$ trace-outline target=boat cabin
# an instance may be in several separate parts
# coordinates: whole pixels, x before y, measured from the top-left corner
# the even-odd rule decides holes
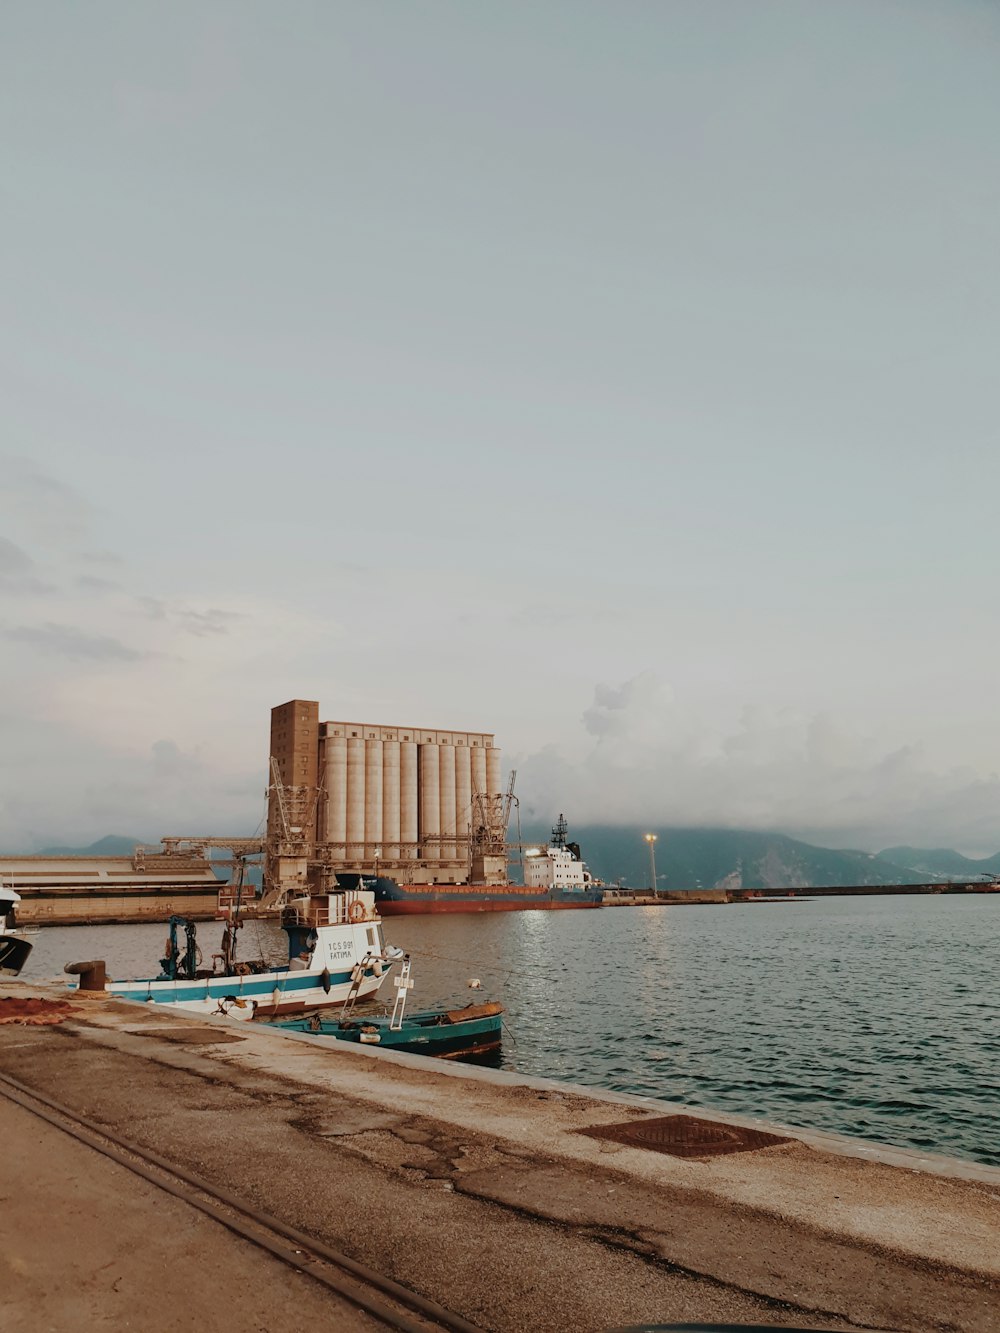
[[[289,900],[281,915],[281,925],[289,937],[289,967],[301,968],[340,963],[357,952],[357,957],[385,955],[386,947],[381,928],[381,920],[375,908],[375,892],[367,890],[344,890],[321,894],[314,894]]]

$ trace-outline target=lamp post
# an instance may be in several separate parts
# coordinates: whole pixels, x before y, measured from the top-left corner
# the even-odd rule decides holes
[[[657,835],[648,832],[645,837],[649,850],[651,873],[652,892],[655,894],[657,885],[655,865],[655,843],[657,840]]]

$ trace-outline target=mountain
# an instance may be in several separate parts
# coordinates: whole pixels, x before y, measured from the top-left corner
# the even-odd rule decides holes
[[[969,880],[984,876],[1000,874],[1000,853],[981,859],[970,859],[951,849],[923,849],[906,846],[889,848],[879,853],[879,857],[889,860],[926,878]]]
[[[52,846],[31,854],[43,856],[131,856],[136,846],[142,845],[142,840],[118,835],[108,835],[86,847]]]
[[[570,828],[570,837],[581,845],[582,854],[592,873],[610,884],[620,879],[628,886],[642,887],[650,885],[649,850],[644,836],[647,831],[656,831],[655,856],[658,887],[672,889],[718,886],[756,888],[905,884],[919,882],[927,876],[880,855],[860,851],[825,849],[780,834],[727,829],[677,829],[591,825]],[[548,838],[548,829],[535,826],[522,830],[522,842],[528,844],[536,837],[540,844]]]
[[[948,879],[969,880],[1000,872],[1000,853],[980,860],[969,859],[950,849],[922,849],[904,846],[890,848],[878,853],[822,848],[781,834],[728,829],[680,829],[594,825],[571,827],[570,838],[581,845],[582,854],[593,874],[611,884],[619,880],[632,887],[646,887],[650,881],[650,864],[645,832],[656,831],[655,855],[658,887],[672,889],[703,887],[794,888],[906,884]],[[130,856],[141,839],[109,835],[85,847],[51,846],[33,854],[47,856]],[[545,843],[550,827],[534,824],[522,828],[522,844]],[[515,864],[511,877],[520,878]]]

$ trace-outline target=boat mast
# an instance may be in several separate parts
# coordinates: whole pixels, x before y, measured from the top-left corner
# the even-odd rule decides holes
[[[561,811],[555,825],[552,829],[551,836],[551,846],[565,849],[567,846],[568,824],[563,813]]]

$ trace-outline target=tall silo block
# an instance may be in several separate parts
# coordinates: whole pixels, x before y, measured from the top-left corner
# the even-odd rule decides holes
[[[499,795],[501,791],[501,754],[499,750],[491,747],[485,751],[486,759],[487,791],[491,798]]]
[[[440,856],[440,793],[439,770],[439,746],[435,743],[422,743],[419,747],[419,802],[421,855],[426,859],[437,860]]]
[[[366,739],[365,744],[365,860],[370,861],[377,855],[381,854],[383,801],[383,742],[379,739]]]
[[[467,745],[461,745],[455,748],[455,795],[456,817],[455,824],[456,830],[457,856],[463,858],[467,857],[472,798],[470,750]]]
[[[387,860],[395,860],[400,856],[401,795],[400,743],[395,740],[383,740],[382,746],[382,833],[383,857]]]
[[[351,861],[361,859],[363,855],[363,845],[365,838],[365,743],[363,739],[351,737],[346,740],[346,780],[347,802],[346,858]]]
[[[486,802],[487,790],[487,774],[486,751],[480,747],[474,747],[470,750],[473,805],[473,822],[474,826],[481,822],[488,807]]]
[[[400,759],[400,830],[401,856],[405,859],[415,858],[418,839],[419,818],[418,809],[418,748],[415,742],[404,741],[399,743]]]
[[[455,838],[456,825],[455,747],[451,744],[440,744],[439,751],[440,812],[441,833],[445,837]],[[454,840],[441,843],[441,855],[443,859],[454,859],[456,855]]]
[[[327,795],[326,841],[331,844],[334,857],[344,857],[347,837],[347,741],[343,736],[327,737],[325,744],[325,784]]]

